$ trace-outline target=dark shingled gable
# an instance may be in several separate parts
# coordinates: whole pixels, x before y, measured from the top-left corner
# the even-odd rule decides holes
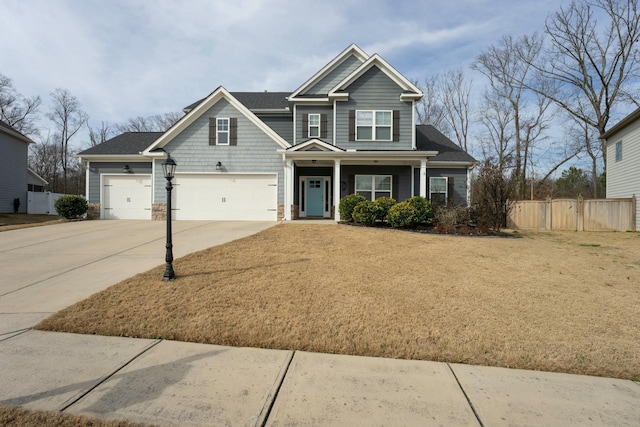
[[[431,125],[416,125],[416,140],[417,150],[426,151],[436,151],[440,152],[437,156],[429,159],[431,161],[451,161],[476,162],[478,161],[462,149],[452,141]]]
[[[143,151],[164,133],[162,132],[126,132],[79,153],[79,155],[127,155],[138,154]]]
[[[231,92],[231,95],[234,97],[246,107],[251,110],[272,109],[284,109],[288,107],[288,102],[286,98],[292,93],[290,92]],[[205,100],[203,98],[184,108],[184,110],[189,111]]]

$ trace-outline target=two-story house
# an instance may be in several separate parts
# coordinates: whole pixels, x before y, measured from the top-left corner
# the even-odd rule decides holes
[[[166,194],[161,164],[169,155],[177,163],[172,202],[173,219],[268,220],[307,218],[339,218],[338,203],[347,194],[358,193],[372,200],[383,195],[401,201],[418,194],[440,204],[468,204],[470,172],[476,161],[432,126],[415,124],[415,104],[424,94],[376,53],[371,56],[352,44],[293,92],[229,92],[221,86],[205,98],[185,108],[185,116],[164,133],[125,133],[79,154],[87,166],[87,196],[102,218],[165,218]]]

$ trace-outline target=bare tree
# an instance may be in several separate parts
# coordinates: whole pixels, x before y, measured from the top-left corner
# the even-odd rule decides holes
[[[566,8],[562,8],[547,19],[545,30],[549,44],[541,60],[532,61],[522,56],[522,61],[529,61],[539,74],[538,84],[522,81],[523,85],[547,97],[577,120],[595,129],[599,138],[605,133],[614,105],[629,98],[632,80],[638,77],[640,69],[637,45],[640,40],[640,17],[637,0],[582,0],[573,2]],[[552,86],[560,90],[550,94],[539,82],[552,82]],[[601,154],[606,166],[606,147],[601,140]],[[600,24],[596,18],[596,14],[604,17]]]
[[[27,136],[34,136],[38,134],[37,122],[38,118],[38,112],[41,102],[40,97],[27,98],[18,93],[14,87],[11,79],[5,76],[0,73],[0,120],[4,121],[23,134]]]
[[[88,121],[88,115],[82,110],[79,101],[73,96],[69,90],[58,88],[51,93],[53,104],[52,110],[47,116],[56,125],[56,138],[60,152],[60,164],[63,171],[63,192],[67,193],[67,183],[70,151],[69,150],[69,142]]]
[[[468,151],[468,133],[470,122],[470,115],[471,111],[470,100],[472,81],[467,79],[462,69],[448,71],[443,74],[440,86],[440,100],[444,109],[444,119],[450,127],[458,145],[466,151]]]
[[[497,96],[495,92],[491,91],[486,91],[483,98],[483,102],[480,109],[479,122],[484,129],[479,138],[485,162],[494,163],[502,175],[511,164],[514,150],[513,142],[514,136],[513,124],[514,116],[513,111],[507,101],[503,97]]]
[[[548,97],[528,91],[522,82],[528,81],[532,70],[532,63],[537,60],[542,50],[543,38],[535,34],[515,39],[510,36],[505,36],[498,45],[492,46],[478,56],[471,67],[482,73],[488,78],[492,92],[507,103],[513,117],[512,126],[515,145],[513,149],[514,159],[514,196],[518,199],[524,196],[526,180],[527,163],[536,140],[541,138],[549,125],[549,120],[546,116],[547,110],[551,103]],[[547,86],[547,92],[553,94],[552,88]]]
[[[60,171],[60,150],[55,137],[49,134],[45,137],[41,137],[38,143],[29,145],[29,167],[49,183],[48,190],[55,192],[60,192],[61,190],[59,183]]]
[[[116,125],[116,130],[119,132],[164,132],[176,123],[182,116],[182,114],[177,112],[171,112],[160,115],[140,116],[129,119],[123,123]]]
[[[450,129],[448,124],[445,119],[445,110],[441,101],[442,97],[440,93],[441,86],[440,79],[440,75],[436,74],[430,78],[426,78],[423,86],[417,80],[413,83],[423,91],[423,97],[416,103],[416,120],[417,124],[430,124],[446,135],[450,135]]]
[[[93,128],[89,125],[89,132],[90,146],[92,147],[104,142],[112,137],[114,133],[114,130],[108,122],[102,121],[100,128]]]

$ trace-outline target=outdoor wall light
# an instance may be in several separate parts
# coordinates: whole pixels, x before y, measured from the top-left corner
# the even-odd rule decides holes
[[[171,195],[172,185],[171,181],[174,177],[175,171],[177,164],[168,154],[168,158],[162,164],[164,176],[167,181],[166,187],[167,193],[166,233],[166,254],[165,258],[166,264],[166,268],[163,277],[163,281],[170,281],[175,279],[175,273],[172,264],[173,259],[172,246],[171,213],[172,209],[171,206]]]
[[[132,172],[128,164],[126,164],[123,168],[123,173],[127,174]]]
[[[219,161],[218,161],[215,167],[216,171],[222,171],[222,163]]]

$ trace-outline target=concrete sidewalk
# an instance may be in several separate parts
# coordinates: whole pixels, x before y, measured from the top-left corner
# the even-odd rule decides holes
[[[28,331],[0,340],[0,404],[59,411],[108,419],[121,419],[164,426],[199,426],[220,425],[243,426],[314,425],[420,426],[431,425],[456,426],[500,426],[515,425],[538,426],[637,426],[640,422],[640,384],[625,380],[421,361],[413,361],[248,348],[237,348],[170,341],[81,335],[35,331]]]
[[[88,221],[0,233],[0,270],[4,271],[0,288],[0,405],[19,405],[28,408],[60,411],[109,419],[122,419],[165,426],[234,425],[268,426],[289,425],[444,425],[635,426],[640,425],[640,384],[624,380],[465,365],[247,348],[236,348],[169,341],[83,335],[37,331],[30,329],[39,321],[53,313],[119,281],[162,263],[164,252],[164,224],[151,221]],[[273,223],[223,223],[179,221],[174,223],[175,257],[268,229]]]

